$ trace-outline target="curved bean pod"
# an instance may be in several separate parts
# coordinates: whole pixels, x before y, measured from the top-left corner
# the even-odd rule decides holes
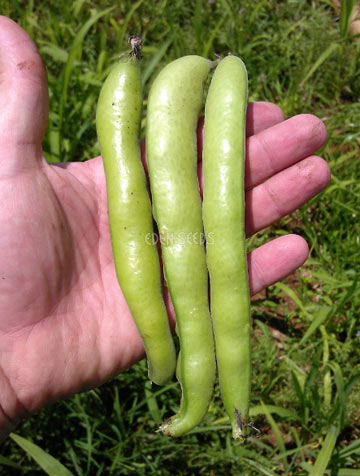
[[[167,383],[172,378],[176,365],[176,353],[169,326],[168,318],[161,291],[161,277],[159,259],[156,247],[152,240],[153,226],[151,207],[145,176],[140,157],[139,136],[142,102],[139,64],[135,55],[121,61],[112,69],[103,86],[98,100],[96,121],[98,137],[101,149],[106,178],[109,220],[114,260],[118,281],[144,343],[148,360],[149,376],[152,381],[160,385]]]
[[[203,200],[203,214],[204,226],[207,238],[207,262],[210,278],[211,300],[211,308],[220,385],[225,408],[230,418],[234,438],[243,438],[246,434],[245,428],[248,424],[250,383],[250,305],[245,234],[244,176],[245,158],[245,129],[247,98],[247,73],[244,63],[236,56],[228,56],[219,63],[213,76],[207,97],[205,113],[203,161],[204,187]]]
[[[175,310],[181,351],[176,373],[182,388],[182,397],[179,412],[168,421],[164,422],[160,428],[164,433],[173,436],[179,436],[191,429],[201,421],[207,410],[212,394],[215,375],[215,362],[212,331],[208,299],[208,274],[206,265],[200,197],[197,170],[196,128],[202,101],[204,84],[213,63],[199,56],[187,56],[176,60],[166,66],[157,77],[151,87],[148,102],[146,142],[150,181],[153,203],[153,212],[158,225],[161,242],[165,276]]]

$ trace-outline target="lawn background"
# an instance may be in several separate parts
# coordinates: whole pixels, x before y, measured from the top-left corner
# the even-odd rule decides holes
[[[163,388],[150,388],[144,360],[101,387],[46,408],[21,424],[15,433],[34,443],[53,456],[75,475],[247,475],[360,475],[360,292],[357,283],[360,260],[359,182],[360,162],[360,39],[351,41],[330,0],[304,1],[243,0],[147,1],[33,1],[1,0],[0,13],[11,17],[27,30],[38,45],[48,71],[51,113],[44,143],[44,152],[48,161],[82,161],[100,154],[95,129],[95,108],[100,87],[119,54],[128,50],[127,39],[132,32],[144,37],[142,65],[145,99],[154,76],[167,62],[186,54],[199,54],[210,58],[230,51],[242,57],[248,68],[250,101],[265,100],[279,104],[287,117],[300,113],[314,113],[325,122],[329,138],[321,154],[331,166],[332,178],[329,187],[299,210],[248,240],[250,249],[283,234],[296,233],[304,237],[310,245],[310,257],[302,268],[288,278],[253,298],[253,353],[252,402],[254,423],[263,433],[244,444],[233,441],[217,387],[209,412],[202,425],[181,439],[171,440],[155,432],[159,423],[177,408],[181,392],[176,384]],[[1,475],[45,474],[38,464],[10,438],[2,445],[0,455]],[[58,468],[47,474],[68,474]],[[41,453],[37,461],[46,462]]]

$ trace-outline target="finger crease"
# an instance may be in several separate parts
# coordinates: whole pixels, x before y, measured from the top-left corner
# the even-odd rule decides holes
[[[272,176],[276,171],[273,165],[274,159],[275,159],[273,153],[271,152],[271,148],[264,137],[264,134],[259,133],[257,137],[258,142],[263,153],[262,155],[266,158],[267,164],[268,176]],[[263,166],[262,164],[262,170],[267,170]]]
[[[264,182],[263,184],[264,188],[272,203],[274,208],[275,208],[277,215],[277,217],[282,217],[285,213],[282,206],[281,205],[282,201],[276,193],[271,186],[269,179],[268,181]]]

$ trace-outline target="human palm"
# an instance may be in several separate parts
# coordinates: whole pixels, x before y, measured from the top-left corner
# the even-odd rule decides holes
[[[100,156],[84,163],[47,164],[42,155],[41,145],[48,117],[48,96],[45,70],[35,46],[26,33],[11,20],[0,16],[0,348],[0,409],[7,418],[15,421],[19,415],[37,410],[49,402],[102,383],[145,355],[141,340],[117,282],[113,263],[107,215],[105,179]],[[268,103],[256,103],[249,106],[247,121],[247,193],[246,212],[248,236],[260,230],[301,205],[325,187],[329,179],[329,169],[323,159],[310,155],[323,144],[326,138],[325,128],[320,120],[311,115],[301,115],[285,121],[278,107]],[[305,240],[295,235],[286,235],[260,247],[249,256],[249,276],[251,292],[256,292],[291,273],[306,260],[308,250]],[[174,320],[170,299],[164,293],[170,318]]]

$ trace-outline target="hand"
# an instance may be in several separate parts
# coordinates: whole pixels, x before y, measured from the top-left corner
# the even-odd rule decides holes
[[[117,282],[113,263],[107,215],[106,190],[101,156],[86,162],[49,165],[43,157],[41,146],[48,115],[48,95],[45,69],[35,45],[26,33],[9,18],[0,17],[0,317],[0,425],[4,436],[22,415],[35,411],[50,402],[103,383],[144,356],[142,343]],[[329,168],[322,159],[311,155],[326,139],[325,127],[319,119],[310,115],[300,115],[285,121],[279,107],[268,103],[256,103],[249,106],[247,121],[248,138],[247,145],[247,234],[251,235],[299,207],[325,187],[329,180]],[[262,246],[249,255],[249,275],[252,294],[283,278],[302,264],[309,254],[306,242],[297,235],[286,235]],[[173,324],[174,316],[170,300],[166,294],[167,307]]]

